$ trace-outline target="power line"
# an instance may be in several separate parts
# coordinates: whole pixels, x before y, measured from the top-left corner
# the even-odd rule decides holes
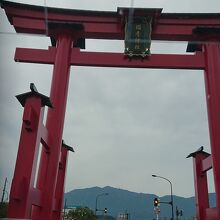
[[[44,0],[44,10],[45,18],[46,32],[45,34],[48,36],[48,13],[47,2],[48,1]]]
[[[12,32],[0,31],[0,35],[13,35],[20,36],[24,36],[31,37],[29,36],[38,37],[45,37],[45,35],[38,34],[28,33],[20,33]]]
[[[0,31],[0,34],[9,35],[14,35],[18,33],[9,32],[6,32]]]
[[[127,23],[127,27],[130,31],[132,25],[134,12],[134,0],[131,0],[131,2],[129,10],[128,19]],[[130,34],[129,38],[131,38],[131,31]]]

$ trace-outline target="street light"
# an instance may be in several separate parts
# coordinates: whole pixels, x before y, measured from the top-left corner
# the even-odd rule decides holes
[[[96,196],[96,200],[95,211],[95,216],[97,212],[98,211],[97,206],[98,197],[102,196],[106,196],[110,194],[108,193],[101,193],[103,194],[99,194]]]
[[[157,177],[165,180],[169,182],[170,183],[171,193],[171,202],[169,204],[171,205],[172,215],[172,220],[174,220],[174,216],[173,201],[173,197],[172,184],[170,180],[164,177],[156,175],[152,175],[152,177]]]

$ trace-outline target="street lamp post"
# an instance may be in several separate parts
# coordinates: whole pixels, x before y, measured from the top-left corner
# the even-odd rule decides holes
[[[174,220],[174,216],[173,201],[173,195],[172,184],[170,180],[164,177],[156,175],[152,175],[152,177],[157,177],[165,180],[169,182],[170,183],[171,193],[171,202],[169,204],[171,205],[172,215],[172,220]]]
[[[98,211],[97,206],[98,198],[101,196],[106,196],[110,194],[108,193],[101,193],[103,194],[98,194],[96,197],[95,211],[95,216],[97,212]]]

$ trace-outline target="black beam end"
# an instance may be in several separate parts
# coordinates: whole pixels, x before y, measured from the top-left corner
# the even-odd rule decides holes
[[[210,154],[204,151],[203,152],[204,148],[202,145],[199,149],[194,152],[189,154],[186,158],[194,157],[198,154],[203,154],[207,157],[211,155]]]

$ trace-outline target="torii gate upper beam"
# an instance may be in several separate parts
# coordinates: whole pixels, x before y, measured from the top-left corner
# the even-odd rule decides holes
[[[95,11],[79,10],[61,9],[23,4],[4,1],[1,4],[5,11],[10,22],[18,33],[30,33],[47,35],[47,26],[47,21],[79,23],[84,25],[84,31],[81,36],[85,38],[104,39],[124,39],[124,20],[128,13],[129,8],[118,8],[117,12],[107,12]],[[161,13],[163,9],[134,9],[134,14],[137,12],[142,15],[152,15],[154,19],[153,24],[152,37],[151,35],[152,40],[165,40],[188,41],[199,40],[197,35],[196,38],[193,33],[193,29],[199,26],[207,27],[214,26],[220,26],[220,13],[211,14],[207,13],[189,14],[191,13]]]
[[[54,34],[48,26],[48,22],[62,22],[79,24],[83,26],[83,31],[78,31],[77,38],[110,39],[115,39],[124,40],[124,27],[125,19],[129,14],[128,8],[118,8],[117,12],[111,12],[91,11],[79,10],[61,9],[30,5],[3,1],[1,5],[4,9],[10,22],[14,27],[17,33],[28,33],[46,35],[53,38]],[[193,55],[152,54],[148,59],[142,60],[133,60],[131,62],[123,56],[123,53],[111,53],[89,52],[83,52],[73,48],[71,65],[88,66],[124,67],[137,68],[155,68],[188,69],[204,69],[205,66],[203,53],[198,52]],[[216,27],[220,26],[220,13],[212,14],[203,13],[198,14],[168,13],[161,13],[163,9],[134,9],[133,13],[140,15],[153,16],[153,28],[151,36],[152,40],[167,40],[184,41],[205,40],[192,32],[197,26],[208,27]],[[57,50],[53,47],[48,50],[39,50],[20,48],[16,48],[15,60],[22,62],[44,63],[53,64],[53,58]]]

